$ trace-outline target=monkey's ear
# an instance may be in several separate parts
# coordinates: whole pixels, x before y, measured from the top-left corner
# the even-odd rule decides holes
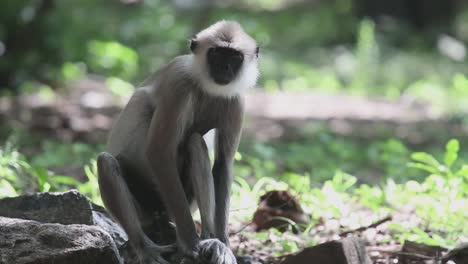
[[[198,41],[195,39],[191,39],[190,42],[190,51],[191,49],[192,53],[195,53],[195,49],[196,49],[198,45]]]
[[[260,48],[261,47],[257,46],[255,52],[256,57],[258,57],[259,56]]]

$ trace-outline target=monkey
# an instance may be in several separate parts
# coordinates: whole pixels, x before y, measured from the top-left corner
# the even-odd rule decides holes
[[[259,73],[258,66],[259,48],[255,40],[245,32],[239,22],[222,20],[199,32],[189,42],[190,53],[178,56],[150,76],[135,91],[113,125],[108,138],[106,152],[100,153],[97,159],[99,187],[104,204],[114,218],[124,229],[128,235],[130,243],[136,251],[141,263],[168,263],[163,254],[176,251],[183,255],[184,259],[216,264],[236,264],[236,259],[229,248],[228,225],[234,156],[239,145],[244,115],[244,93],[256,84]],[[214,162],[212,166],[203,136],[213,128],[215,132]],[[198,206],[201,218],[201,235],[197,234],[192,216],[194,204]],[[156,230],[147,230],[150,223],[155,223]],[[151,231],[157,234],[150,238]]]

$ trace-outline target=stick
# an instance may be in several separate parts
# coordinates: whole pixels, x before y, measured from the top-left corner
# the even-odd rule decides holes
[[[376,227],[384,223],[392,220],[392,216],[388,216],[378,221],[366,226],[360,227],[356,229],[342,232],[338,235],[341,237],[345,236],[351,233],[361,232],[366,230],[372,228]]]

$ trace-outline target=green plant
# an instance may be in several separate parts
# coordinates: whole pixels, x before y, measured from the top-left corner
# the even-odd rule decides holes
[[[426,228],[422,232],[419,227],[415,226],[410,229],[397,229],[400,233],[396,236],[403,239],[410,238],[419,242],[445,246],[453,246],[459,238],[460,234],[467,234],[468,228],[465,223],[468,218],[468,212],[465,205],[468,204],[468,165],[459,160],[459,152],[460,148],[458,140],[452,139],[446,145],[442,161],[437,160],[433,155],[422,152],[416,152],[411,155],[413,161],[408,164],[411,167],[429,173],[423,182],[409,181],[401,187],[394,186],[393,190],[388,190],[387,195],[390,203],[399,204],[410,204],[414,206],[415,213],[421,220],[421,225]]]
[[[102,72],[108,75],[115,76],[119,76],[125,79],[133,79],[138,70],[138,54],[132,49],[114,41],[108,42],[93,40],[88,43],[88,49],[90,66],[96,71]]]
[[[92,159],[89,164],[85,165],[84,169],[88,180],[87,182],[77,185],[78,190],[86,196],[92,201],[97,204],[102,205],[103,203],[101,199],[98,182],[97,165],[96,160]]]
[[[87,177],[87,181],[83,183],[72,177],[54,174],[45,167],[38,165],[31,165],[22,154],[17,151],[11,143],[6,143],[6,145],[0,148],[0,197],[7,197],[14,196],[28,192],[36,191],[40,192],[57,191],[65,191],[72,188],[76,188],[95,203],[102,204],[99,191],[97,177],[97,168],[95,160],[91,160],[89,164],[84,167],[85,174]],[[51,162],[49,158],[39,160],[35,160],[38,164]],[[80,145],[73,145],[80,148]],[[56,160],[51,163],[55,164]]]
[[[41,192],[52,191],[63,191],[68,189],[72,186],[76,186],[79,182],[71,177],[56,175],[53,174],[44,167],[31,165],[22,154],[21,154],[13,147],[11,143],[7,143],[4,147],[0,148],[0,180],[1,188],[0,197],[13,196],[30,191],[37,191]]]
[[[411,157],[413,161],[408,164],[410,167],[425,171],[432,175],[436,175],[442,177],[446,179],[468,179],[468,165],[456,166],[460,148],[459,141],[455,139],[452,139],[446,144],[443,162],[439,162],[435,157],[430,154],[423,152],[417,152],[412,154]]]
[[[0,197],[5,197],[16,196],[19,190],[26,190],[30,188],[30,181],[31,177],[28,173],[30,166],[26,161],[23,155],[22,155],[15,149],[11,143],[7,142],[5,145],[0,147]]]
[[[363,20],[360,25],[358,33],[358,38],[356,50],[356,56],[358,64],[356,73],[352,83],[353,90],[359,91],[361,93],[367,90],[368,93],[372,94],[372,91],[375,85],[375,77],[378,72],[380,64],[379,63],[379,47],[376,40],[375,25],[373,21],[369,20]]]
[[[33,143],[35,146],[39,145],[38,154],[31,156],[31,165],[45,168],[61,166],[65,165],[70,166],[81,167],[90,159],[96,156],[99,150],[103,146],[83,143],[84,142],[65,143],[55,140],[48,139],[46,140],[41,140],[40,144]]]

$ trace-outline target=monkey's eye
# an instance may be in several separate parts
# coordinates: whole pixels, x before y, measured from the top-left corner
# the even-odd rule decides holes
[[[190,42],[190,49],[193,53],[198,45],[198,41],[197,41],[194,39],[193,38]]]
[[[257,45],[255,52],[255,55],[258,57],[260,49]]]

